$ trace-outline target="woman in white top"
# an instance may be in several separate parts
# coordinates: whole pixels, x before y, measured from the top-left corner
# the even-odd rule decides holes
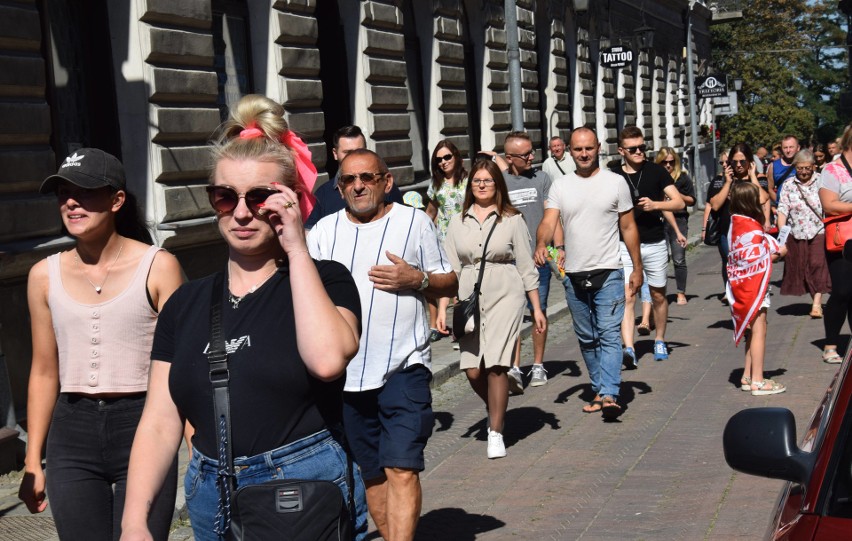
[[[134,199],[126,192],[124,168],[116,158],[98,149],[83,148],[67,158],[56,175],[49,176],[41,186],[41,193],[55,193],[64,227],[77,246],[38,262],[30,271],[27,291],[32,330],[32,364],[29,382],[27,415],[28,441],[24,476],[18,495],[33,514],[45,511],[49,501],[60,540],[106,540],[119,539],[130,450],[145,400],[151,344],[157,313],[184,279],[175,257],[150,245],[150,236],[138,218]],[[174,509],[177,462],[173,462],[168,483],[152,504],[148,523],[156,539],[166,540]],[[46,473],[41,461],[46,446]]]

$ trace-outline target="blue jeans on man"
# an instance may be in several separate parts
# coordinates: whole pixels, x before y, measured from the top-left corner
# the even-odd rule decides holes
[[[612,270],[599,289],[585,290],[574,285],[568,277],[565,278],[566,300],[571,312],[574,328],[589,375],[593,391],[601,397],[609,396],[616,400],[619,395],[621,376],[622,354],[620,328],[624,313],[625,299],[623,269]]]

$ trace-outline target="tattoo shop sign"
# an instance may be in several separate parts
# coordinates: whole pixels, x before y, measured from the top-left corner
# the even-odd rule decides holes
[[[634,57],[634,53],[630,48],[622,46],[615,46],[602,49],[600,55],[600,65],[607,68],[622,68],[631,64]]]

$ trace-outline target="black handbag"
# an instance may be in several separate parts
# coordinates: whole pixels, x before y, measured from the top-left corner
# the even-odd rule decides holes
[[[231,438],[228,359],[221,325],[222,297],[224,274],[219,272],[214,279],[210,313],[211,334],[208,355],[210,380],[212,386],[216,425],[220,430],[217,481],[220,492],[220,508],[217,516],[216,533],[236,541],[265,541],[276,540],[313,541],[348,541],[352,539],[352,524],[349,517],[355,517],[353,464],[347,452],[347,467],[348,503],[343,497],[337,485],[331,481],[315,480],[282,479],[236,488]]]
[[[457,341],[466,335],[471,334],[477,331],[479,327],[479,303],[478,299],[486,261],[485,256],[488,243],[496,227],[497,221],[496,219],[484,243],[478,276],[473,291],[469,297],[460,301],[454,306],[453,315],[452,334]]]
[[[716,246],[719,244],[721,235],[720,226],[720,221],[718,216],[715,211],[711,211],[706,222],[704,234],[704,244],[710,246]]]

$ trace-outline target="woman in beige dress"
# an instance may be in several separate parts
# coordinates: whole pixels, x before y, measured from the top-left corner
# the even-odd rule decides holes
[[[495,229],[488,242],[480,298],[480,322],[478,331],[464,336],[460,341],[461,358],[460,367],[464,370],[473,389],[485,402],[489,417],[487,456],[492,459],[506,456],[502,433],[508,401],[508,385],[507,372],[510,367],[528,296],[532,305],[536,332],[543,333],[546,327],[546,319],[540,307],[538,292],[538,274],[533,261],[528,230],[522,215],[511,205],[504,177],[494,161],[480,160],[474,163],[467,188],[462,213],[451,218],[444,245],[448,258],[459,279],[459,298],[467,298],[472,292],[478,276],[483,245],[496,221]],[[439,307],[438,330],[446,331],[446,303],[445,298]]]

